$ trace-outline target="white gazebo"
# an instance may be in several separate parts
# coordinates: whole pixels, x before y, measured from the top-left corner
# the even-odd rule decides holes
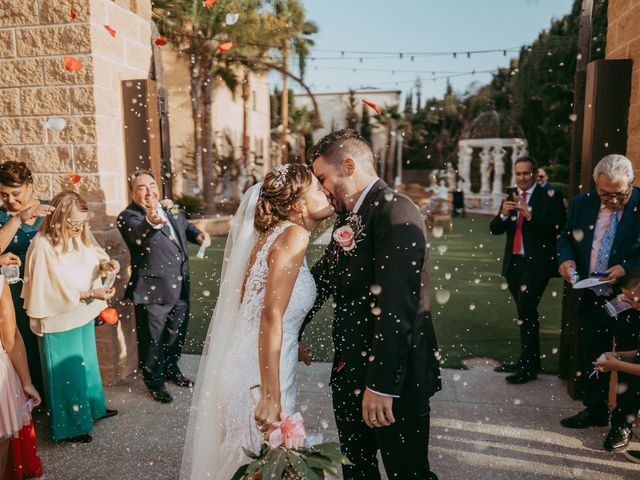
[[[515,177],[513,171],[513,165],[516,159],[528,153],[528,146],[521,129],[509,116],[500,114],[495,111],[489,111],[481,114],[473,121],[470,127],[458,144],[458,172],[461,183],[455,187],[464,191],[465,201],[465,209],[470,212],[483,213],[496,213],[505,194],[503,189],[506,169],[505,156],[510,160],[511,172],[510,185],[515,185]],[[471,166],[476,150],[479,150],[480,168],[480,186],[478,191],[472,191]]]

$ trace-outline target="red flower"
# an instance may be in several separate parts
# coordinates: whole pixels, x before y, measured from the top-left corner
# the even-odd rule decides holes
[[[162,46],[167,44],[167,40],[166,39],[162,37],[159,37],[154,40],[154,44],[157,46]]]
[[[218,0],[205,0],[205,6],[210,9],[216,2]]]

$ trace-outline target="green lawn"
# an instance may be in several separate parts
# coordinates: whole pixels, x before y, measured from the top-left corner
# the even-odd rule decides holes
[[[435,327],[445,367],[460,368],[464,359],[476,356],[484,356],[503,361],[516,359],[519,351],[519,333],[514,321],[515,309],[503,280],[500,276],[500,260],[504,246],[504,236],[492,237],[488,232],[489,218],[456,219],[453,234],[431,239],[432,293],[432,307]],[[218,290],[218,279],[226,237],[216,237],[204,260],[195,258],[196,246],[191,249],[191,275],[192,279],[191,320],[185,350],[190,353],[200,353]],[[557,372],[557,349],[559,345],[562,284],[559,279],[552,279],[541,303],[541,339],[543,369],[548,372]],[[331,308],[328,302],[305,332],[306,339],[312,347],[316,360],[331,360]],[[308,255],[309,264],[321,255],[324,247],[311,246]]]

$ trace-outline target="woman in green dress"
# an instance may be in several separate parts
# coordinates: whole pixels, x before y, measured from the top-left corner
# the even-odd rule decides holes
[[[24,263],[27,250],[40,225],[43,216],[48,215],[53,209],[44,201],[39,200],[34,196],[32,173],[24,162],[7,161],[0,164],[0,199],[3,205],[0,210],[0,265],[20,265],[20,279],[24,278]],[[43,392],[42,374],[37,336],[33,334],[30,328],[30,321],[23,307],[23,300],[20,295],[22,287],[21,281],[16,281],[10,285],[17,325],[25,344],[29,369],[36,390]]]

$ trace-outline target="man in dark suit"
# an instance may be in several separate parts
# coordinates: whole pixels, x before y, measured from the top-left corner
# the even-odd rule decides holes
[[[566,215],[561,197],[536,184],[537,165],[534,158],[526,156],[516,160],[514,164],[517,192],[503,201],[499,213],[490,223],[490,230],[493,235],[507,234],[501,274],[506,277],[508,286],[516,305],[520,332],[520,356],[518,362],[511,364],[503,364],[498,371],[514,372],[505,378],[508,383],[521,384],[536,379],[540,366],[540,350],[538,305],[550,278],[556,273],[556,244],[557,236],[564,224]]]
[[[545,169],[541,167],[537,169],[536,177],[536,181],[541,187],[553,190],[556,190],[556,188],[553,184],[549,182],[549,177]]]
[[[153,399],[161,403],[172,402],[172,397],[165,387],[166,379],[181,387],[193,387],[193,382],[182,375],[177,363],[181,355],[187,328],[189,312],[189,295],[190,285],[187,242],[202,244],[208,237],[185,219],[184,214],[176,210],[167,211],[160,205],[158,184],[150,171],[138,171],[130,177],[129,183],[132,202],[119,216],[117,222],[118,228],[130,252],[132,271],[125,298],[132,300],[135,305],[139,358],[145,383]]]
[[[568,222],[558,241],[558,252],[559,272],[566,281],[571,282],[575,271],[581,280],[598,273],[607,283],[582,290],[578,310],[580,326],[580,343],[582,355],[582,376],[588,375],[587,390],[583,402],[586,408],[576,415],[562,420],[561,424],[568,428],[585,428],[591,426],[607,426],[609,422],[608,391],[610,375],[606,373],[590,375],[594,369],[592,364],[602,353],[611,351],[614,337],[617,351],[633,350],[637,344],[638,324],[636,311],[627,311],[615,318],[609,317],[603,307],[604,303],[620,292],[616,281],[640,263],[640,190],[632,185],[634,175],[631,162],[623,155],[608,155],[597,164],[593,174],[597,190],[577,196],[573,201]],[[631,436],[631,427],[640,407],[635,397],[624,389],[620,389],[617,398],[617,406],[611,416],[611,429],[604,442],[605,450],[618,450],[627,446]],[[619,385],[630,385],[628,374],[619,372]]]
[[[331,381],[335,417],[344,452],[354,465],[343,467],[344,479],[380,479],[376,454],[379,449],[389,478],[414,479],[437,479],[430,469],[428,457],[430,397],[441,388],[438,348],[429,308],[429,287],[428,254],[425,226],[417,208],[407,197],[398,194],[376,176],[372,148],[356,131],[347,129],[332,133],[320,141],[309,154],[313,169],[339,215],[332,241],[312,271],[317,283],[318,298],[305,323],[309,321],[330,295],[335,303],[333,329],[335,352]]]

